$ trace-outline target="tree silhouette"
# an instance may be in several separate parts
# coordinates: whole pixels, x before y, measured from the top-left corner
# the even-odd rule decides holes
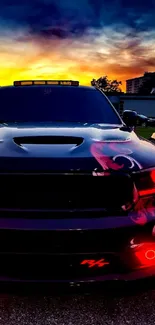
[[[122,86],[122,82],[117,80],[109,80],[107,76],[103,76],[96,80],[97,79],[92,79],[91,84],[92,86],[96,86],[101,88],[105,93],[108,92],[114,93],[116,92],[120,92],[122,91],[120,87],[121,84]]]

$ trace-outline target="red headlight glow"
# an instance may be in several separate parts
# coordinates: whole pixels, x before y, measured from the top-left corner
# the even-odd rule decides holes
[[[151,266],[155,266],[155,243],[145,243],[143,244],[138,246],[135,250],[135,257],[137,258],[139,265],[140,268],[151,267]]]
[[[154,184],[155,184],[155,170],[152,170],[150,173],[151,178]]]
[[[140,197],[147,196],[155,194],[155,189],[153,188],[151,189],[141,190],[139,191],[139,195]]]
[[[145,254],[145,258],[149,260],[151,260],[155,259],[155,250],[151,249],[150,249],[146,251]]]
[[[139,196],[141,197],[154,195],[155,193],[155,169],[150,169],[148,170],[141,171],[139,172],[134,174],[134,179],[136,186],[136,187],[138,190]]]

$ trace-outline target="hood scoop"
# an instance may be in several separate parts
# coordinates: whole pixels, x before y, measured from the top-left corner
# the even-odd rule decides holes
[[[78,146],[83,143],[83,140],[85,140],[81,137],[61,136],[26,136],[22,137],[14,137],[14,141],[17,145],[22,146],[23,144],[36,145],[68,145],[73,144],[77,146]]]

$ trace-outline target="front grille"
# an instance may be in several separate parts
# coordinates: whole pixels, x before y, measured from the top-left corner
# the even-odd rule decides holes
[[[127,228],[122,227],[117,229],[113,228],[112,229],[92,230],[63,230],[59,231],[53,230],[22,230],[0,229],[0,254],[10,253],[35,254],[71,254],[111,252],[112,251],[118,252],[122,250],[126,245],[128,245],[132,238],[137,237],[137,227],[133,225],[133,227]],[[143,235],[143,239],[147,235]]]
[[[133,183],[128,175],[116,175],[105,177],[79,176],[55,176],[51,174],[8,174],[4,175],[0,175],[0,195],[1,199],[0,206],[0,212],[9,217],[38,218],[64,218],[89,217],[94,217],[108,215],[122,215],[125,213],[121,210],[121,206],[133,201]]]
[[[105,273],[122,272],[125,270],[125,266],[120,257],[119,253],[127,244],[131,235],[131,230],[120,229],[118,230],[110,229],[112,230],[84,231],[44,231],[0,230],[0,255],[1,263],[0,276],[24,279],[68,279],[82,277],[87,277],[103,275]],[[93,259],[97,260],[103,258],[111,264],[103,268],[98,268],[88,269],[90,268],[81,266],[80,263],[85,259]],[[132,234],[134,233],[134,228]]]

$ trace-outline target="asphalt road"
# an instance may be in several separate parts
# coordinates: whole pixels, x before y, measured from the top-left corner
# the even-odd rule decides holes
[[[143,285],[143,281],[136,290],[134,284],[127,289],[124,288],[120,290],[118,285],[118,288],[113,287],[109,289],[97,291],[79,292],[66,293],[62,294],[57,293],[51,294],[49,288],[48,292],[32,290],[28,290],[24,293],[25,289],[20,290],[20,292],[16,292],[15,288],[13,292],[4,292],[0,294],[0,325],[65,325],[83,325],[87,324],[91,325],[108,324],[112,325],[116,324],[123,325],[127,324],[144,325],[155,325],[155,284]]]

